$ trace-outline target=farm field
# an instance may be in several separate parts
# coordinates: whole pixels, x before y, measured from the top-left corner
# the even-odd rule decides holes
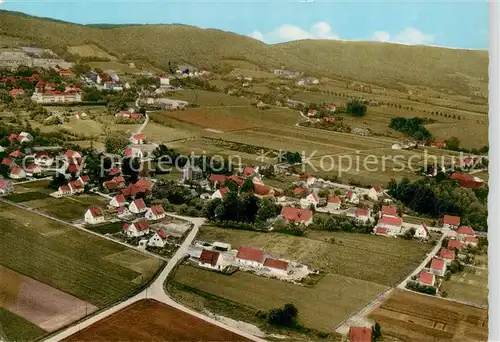
[[[246,98],[242,98],[234,96],[229,95],[221,92],[214,92],[202,90],[182,89],[184,90],[177,91],[171,95],[168,96],[169,98],[181,100],[189,102],[191,104],[195,104],[201,107],[209,107],[216,106],[214,107],[225,106],[248,106],[251,102]]]
[[[43,132],[57,132],[62,129],[70,131],[77,134],[85,135],[86,137],[95,136],[95,137],[100,136],[103,132],[103,125],[96,121],[88,119],[84,120],[79,120],[75,118],[72,118],[59,125],[45,126],[40,124],[35,121],[30,120],[30,124],[31,124],[33,128],[39,128]]]
[[[458,137],[460,141],[460,145],[469,148],[480,148],[488,144],[488,123],[487,120],[485,124],[481,124],[470,122],[455,122],[451,125],[448,123],[437,123],[426,125],[426,127],[437,140],[443,140],[448,139],[453,136]]]
[[[327,332],[332,331],[334,327],[349,315],[367,304],[380,293],[387,289],[387,287],[369,282],[336,274],[328,274],[321,278],[315,286],[302,286],[274,279],[267,278],[241,271],[229,276],[181,264],[174,277],[174,281],[187,287],[202,291],[251,308],[255,310],[268,310],[280,307],[291,302],[298,308],[299,320],[304,326]]]
[[[380,323],[382,327],[384,335],[404,341],[484,341],[488,340],[488,312],[485,310],[429,296],[425,296],[402,290],[395,290],[382,304],[369,315],[370,318]]]
[[[168,142],[174,140],[184,139],[196,136],[196,133],[188,131],[179,130],[179,129],[152,122],[150,121],[146,127],[143,131],[149,141],[162,142]]]
[[[0,233],[0,265],[22,274],[47,285],[72,295],[97,307],[102,307],[132,294],[143,284],[153,277],[157,270],[162,266],[163,262],[117,244],[18,208],[5,204],[1,204],[0,226],[3,227]]]
[[[83,194],[79,196],[58,198],[48,197],[48,198],[23,201],[23,204],[31,208],[36,209],[47,214],[66,221],[73,221],[79,219],[83,219],[84,214],[90,206],[99,206],[104,209],[107,205],[107,201],[101,197],[97,196]]]
[[[463,272],[458,273],[451,276],[450,280],[444,281],[440,289],[446,291],[448,298],[456,299],[462,301],[469,302],[481,305],[488,305],[488,269],[477,268],[466,266]]]
[[[1,307],[0,308],[0,321],[3,333],[8,340],[17,341],[30,341],[44,335],[47,332],[21,317],[20,317]]]
[[[235,248],[244,245],[261,248],[272,255],[290,260],[295,260],[327,273],[331,273],[388,286],[394,285],[406,277],[423,259],[426,253],[432,249],[432,245],[418,242],[399,239],[389,239],[371,235],[337,232],[308,231],[306,237],[298,237],[276,233],[263,233],[222,228],[206,225],[201,228],[198,239],[209,241],[220,241],[229,243]]]
[[[248,339],[209,323],[169,306],[153,300],[141,300],[118,312],[63,340],[68,342],[91,341],[164,341],[168,335],[169,340],[176,341],[249,341]],[[135,322],[132,324],[124,324],[124,322]]]

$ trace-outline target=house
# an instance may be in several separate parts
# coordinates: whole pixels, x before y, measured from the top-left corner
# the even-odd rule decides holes
[[[381,195],[382,197],[384,193],[384,189],[381,186],[377,185],[376,185],[369,190],[368,195],[369,198],[376,201],[378,200]]]
[[[17,141],[17,136],[18,138],[17,134],[11,134],[8,136],[8,140],[11,142]]]
[[[419,274],[418,282],[420,285],[427,286],[434,286],[435,282],[435,274],[432,273],[425,270],[422,270]]]
[[[370,212],[368,209],[356,208],[355,214],[355,218],[358,222],[362,222],[365,223],[369,221],[371,221]]]
[[[467,237],[465,237],[464,242],[465,245],[477,247],[479,243],[479,239],[477,237],[473,237],[469,236]]]
[[[199,260],[200,266],[208,267],[213,268],[219,268],[220,270],[220,265],[217,265],[219,259],[220,253],[216,251],[209,250],[203,249],[200,255]]]
[[[12,159],[8,157],[7,157],[2,160],[1,165],[8,166],[6,167],[12,168],[16,166],[16,165],[13,159]]]
[[[297,208],[283,207],[281,211],[280,216],[284,219],[289,223],[296,224],[294,223],[303,224],[306,226],[310,225],[313,221],[313,211]]]
[[[313,190],[308,196],[300,200],[300,204],[302,208],[309,208],[311,205],[315,207],[320,203],[319,198],[315,192]]]
[[[296,196],[300,196],[304,194],[306,190],[305,188],[296,188],[292,190],[293,195]]]
[[[112,207],[118,208],[123,206],[126,205],[126,200],[124,195],[122,194],[118,194],[112,198],[109,204]]]
[[[25,93],[24,89],[20,88],[15,88],[17,89],[12,89],[9,91],[9,95],[14,98],[16,98],[24,95]]]
[[[18,150],[14,151],[9,154],[10,157],[15,158],[22,158],[25,154]]]
[[[13,184],[11,180],[0,178],[0,194],[8,194],[12,193],[13,189]]]
[[[149,220],[158,220],[163,219],[166,215],[166,213],[161,205],[154,205],[148,209],[145,215],[145,218]]]
[[[377,225],[374,229],[374,234],[376,235],[389,236],[388,229],[389,228],[383,227],[379,227]]]
[[[143,144],[145,141],[145,134],[134,134],[131,139],[132,144]]]
[[[245,178],[249,177],[249,176],[257,174],[256,170],[254,168],[250,167],[246,166],[248,167],[245,167],[242,173],[242,176]]]
[[[233,181],[235,183],[239,186],[241,186],[244,182],[246,180],[241,177],[234,175],[232,175],[228,177],[227,180]]]
[[[91,224],[93,225],[105,222],[105,218],[103,213],[101,209],[97,207],[90,207],[86,212],[84,216],[84,219],[87,224]]]
[[[316,116],[317,112],[318,111],[312,108],[309,108],[307,112],[307,114],[309,117],[313,117]]]
[[[22,168],[18,167],[13,167],[10,173],[10,178],[13,179],[22,179],[26,178],[26,174],[24,170]]]
[[[286,276],[288,272],[289,267],[289,263],[286,261],[278,259],[267,257],[263,263],[263,267],[269,268],[274,273],[281,276]]]
[[[131,213],[138,214],[146,212],[148,209],[145,204],[143,199],[141,198],[142,199],[137,199],[132,202],[129,206],[129,209]]]
[[[17,134],[17,138],[16,138],[19,143],[32,142],[33,140],[33,136],[29,133],[25,132],[21,132],[18,136]]]
[[[130,224],[126,223],[123,226],[123,230],[125,234],[129,237],[139,237],[144,235],[149,234],[149,223],[146,219],[142,219],[134,222]]]
[[[443,220],[443,228],[452,229],[457,229],[460,225],[461,218],[457,216],[444,215]]]
[[[164,231],[160,229],[161,230],[156,231],[153,235],[149,240],[147,244],[152,247],[156,247],[163,248],[167,243],[167,239],[168,235]]]
[[[124,149],[123,155],[126,157],[142,159],[143,158],[143,154],[141,150],[137,148],[133,147],[128,147]]]
[[[117,188],[120,189],[124,188],[126,185],[126,184],[125,180],[123,176],[117,176],[113,178],[112,179],[111,181],[115,183]]]
[[[166,87],[170,86],[170,79],[168,75],[165,74],[160,76],[160,86],[162,87]]]
[[[44,167],[50,167],[53,163],[54,159],[51,157],[50,153],[46,151],[41,151],[43,152],[37,152],[34,157],[34,163],[37,165]]]
[[[69,69],[60,69],[56,71],[58,72],[56,73],[58,73],[60,77],[71,77],[73,76],[73,72]]]
[[[42,170],[39,166],[32,163],[25,167],[24,170],[27,176],[29,177],[38,176],[42,174]]]
[[[119,218],[123,218],[128,216],[131,215],[130,211],[125,206],[121,206],[117,208],[117,215]]]
[[[113,167],[115,168],[111,168],[111,170],[107,173],[111,176],[116,176],[120,174],[121,172],[119,168]]]
[[[137,189],[138,193],[147,193],[151,191],[153,187],[153,183],[150,181],[143,178],[139,179],[134,185]]]
[[[103,183],[103,187],[104,187],[110,192],[118,189],[118,187],[117,183],[112,180],[108,181],[104,181]]]
[[[456,231],[456,236],[459,240],[463,240],[468,237],[476,237],[475,231],[469,226],[460,226]]]
[[[473,176],[470,174],[461,173],[455,172],[450,177],[450,179],[455,180],[463,187],[467,188],[472,189],[480,188],[483,184],[483,182],[478,180]]]
[[[79,181],[84,184],[84,186],[90,182],[90,177],[87,175],[83,175],[78,178]]]
[[[229,244],[216,241],[212,245],[215,250],[220,251],[230,251],[231,249],[231,245]]]
[[[414,237],[422,239],[428,239],[429,235],[429,232],[427,227],[425,224],[421,224],[415,231]]]
[[[349,191],[346,196],[347,201],[350,203],[355,204],[359,204],[359,198],[355,192],[351,191]]]
[[[218,198],[222,200],[226,196],[229,191],[229,188],[225,187],[224,187],[217,190],[211,195],[211,199],[215,199]]]
[[[436,275],[440,276],[444,276],[444,275],[446,271],[446,262],[442,259],[441,259],[434,257],[431,262],[430,268],[430,272]]]
[[[84,192],[85,190],[84,184],[81,181],[77,180],[75,181],[70,181],[68,184],[69,188],[70,187],[72,195],[73,194],[79,194]]]
[[[401,234],[402,224],[402,219],[399,217],[384,216],[378,220],[377,224],[375,228],[376,233],[378,228],[384,228],[387,230],[381,229],[383,230],[378,230],[379,232],[385,231],[385,234],[389,236],[394,236],[399,235]]]
[[[208,178],[208,179],[212,185],[213,190],[217,185],[217,184],[220,186],[224,185],[227,179],[228,178],[224,175],[218,174],[211,174]]]
[[[262,250],[246,246],[241,246],[238,250],[236,257],[236,262],[243,266],[247,266],[259,268],[261,267],[263,262],[265,253]]]
[[[444,260],[447,264],[449,264],[454,260],[456,256],[454,251],[446,248],[442,248],[439,253],[439,257]]]
[[[329,210],[339,210],[341,206],[342,201],[341,201],[340,197],[336,196],[329,196],[327,202],[327,207],[325,207]]]
[[[74,162],[79,163],[82,158],[82,154],[79,152],[71,150],[66,150],[63,155],[67,162],[72,163],[70,162],[76,163]]]
[[[397,208],[390,206],[382,206],[381,211],[380,209],[379,216],[380,218],[385,217],[392,217],[396,218],[400,216],[398,215],[397,211]]]
[[[461,251],[462,247],[462,242],[459,240],[455,239],[451,239],[447,241],[449,242],[448,243],[447,248],[450,250],[458,249],[456,250]]]
[[[58,191],[53,194],[56,197],[70,196],[71,194],[71,188],[68,186],[70,185],[61,185],[63,186],[59,186]]]
[[[372,328],[370,327],[366,327],[352,326],[349,328],[348,341],[351,342],[370,342],[373,340],[372,337]]]

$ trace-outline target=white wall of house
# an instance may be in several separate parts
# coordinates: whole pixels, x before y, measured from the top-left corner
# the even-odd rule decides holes
[[[432,273],[438,276],[444,276],[444,275],[446,271],[446,266],[442,269],[444,270],[440,270],[431,268],[430,271]]]
[[[154,247],[158,247],[163,248],[166,244],[166,240],[162,239],[156,232],[149,240],[148,242],[148,246]]]
[[[249,267],[258,268],[262,267],[262,263],[255,261],[248,260],[237,258],[236,259],[237,263],[238,263],[243,266]]]
[[[137,214],[145,212],[149,209],[148,208],[140,209],[136,206],[135,202],[132,202],[129,206],[129,211],[132,213]]]
[[[347,199],[349,203],[355,204],[359,204],[359,198],[356,193],[353,192],[353,193],[350,199],[349,198]]]
[[[104,223],[105,221],[105,220],[104,216],[100,216],[94,217],[91,213],[88,209],[84,216],[84,219],[86,223],[91,224],[95,224]]]
[[[145,215],[145,218],[149,220],[158,220],[164,218],[166,215],[166,213],[162,213],[158,215],[156,215],[152,212],[151,208],[149,208]]]
[[[138,231],[135,226],[134,224],[131,224],[125,232],[127,236],[132,237],[138,237],[143,236],[149,234],[149,228],[142,231]]]
[[[371,188],[368,192],[368,194],[367,194],[369,198],[376,201],[376,199],[377,201],[379,196],[377,192],[374,188]]]
[[[428,238],[428,234],[426,230],[421,226],[420,226],[416,229],[415,233],[415,237],[424,239]]]
[[[340,208],[340,203],[338,203],[328,202],[326,208],[327,210],[331,211],[335,210],[339,210]]]

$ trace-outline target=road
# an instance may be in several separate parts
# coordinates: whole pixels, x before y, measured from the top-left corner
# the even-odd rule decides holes
[[[164,284],[169,274],[181,260],[185,258],[189,246],[197,235],[199,228],[206,220],[202,218],[193,218],[170,214],[168,215],[172,217],[189,221],[193,223],[193,227],[188,235],[177,251],[154,281],[148,287],[138,294],[102,312],[88,318],[78,324],[69,327],[52,336],[45,340],[47,342],[57,342],[72,335],[96,322],[101,320],[140,300],[146,299],[153,299],[173,307],[198,318],[240,335],[254,341],[265,341],[238,329],[225,325],[216,320],[185,307],[172,299],[165,293]]]
[[[144,123],[142,123],[138,130],[137,130],[135,134],[141,134],[142,132],[146,127],[149,121],[149,116],[146,112],[145,116],[145,120]]]

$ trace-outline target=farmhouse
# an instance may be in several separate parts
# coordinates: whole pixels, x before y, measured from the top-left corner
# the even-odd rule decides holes
[[[367,223],[365,222],[371,221],[370,213],[368,209],[356,208],[355,215],[356,220],[360,222]]]
[[[87,224],[89,224],[93,225],[105,222],[104,214],[103,213],[100,208],[96,207],[90,207],[86,212],[84,216],[84,219]]]
[[[225,197],[229,191],[229,188],[225,187],[224,187],[217,190],[211,195],[211,199],[215,199],[217,198],[221,199],[221,200],[225,198]]]
[[[13,179],[22,179],[26,178],[26,174],[24,170],[22,168],[18,167],[13,167],[10,173],[10,178]]]
[[[377,185],[373,187],[368,191],[368,197],[373,200],[377,201],[378,200],[381,195],[382,197],[384,193],[384,189],[381,186]]]
[[[455,258],[455,252],[452,250],[446,248],[442,248],[439,253],[439,257],[443,259],[446,263],[448,266]]]
[[[435,282],[435,274],[432,273],[425,270],[422,270],[419,274],[418,282],[420,285],[429,286],[434,286]]]
[[[126,201],[125,197],[121,194],[118,194],[112,198],[109,204],[112,207],[118,208],[123,206],[126,205]]]
[[[152,247],[156,247],[163,248],[167,243],[167,239],[168,235],[164,231],[160,229],[161,230],[156,231],[153,235],[149,240],[147,244]]]
[[[476,237],[475,231],[469,226],[460,226],[456,231],[456,237],[461,240],[463,240],[468,237]]]
[[[342,201],[341,201],[340,197],[336,196],[329,196],[327,202],[327,207],[325,207],[329,210],[339,210],[341,206]]]
[[[117,188],[120,189],[125,187],[126,185],[126,184],[125,180],[123,176],[115,176],[117,177],[113,177],[111,181],[115,183]]]
[[[462,246],[462,242],[460,240],[454,239],[450,239],[448,242],[447,248],[450,250],[458,249],[456,250],[461,251]]]
[[[199,258],[199,262],[200,266],[218,269],[220,269],[220,265],[218,265],[218,262],[220,254],[220,252],[203,249],[201,253]]]
[[[145,215],[145,218],[149,220],[158,220],[163,219],[166,215],[166,214],[163,207],[160,205],[154,205],[148,209]]]
[[[0,178],[0,194],[8,194],[12,193],[13,189],[13,184],[11,180],[8,180]]]
[[[456,216],[444,215],[443,220],[443,228],[452,229],[457,229],[460,225],[460,221],[461,221],[460,217]]]
[[[320,203],[319,199],[315,191],[312,191],[307,197],[300,200],[300,204],[302,207],[303,208],[309,208],[311,205],[315,207]]]
[[[351,191],[349,191],[346,196],[347,201],[350,203],[355,204],[359,204],[359,198],[355,192]]]
[[[139,237],[144,235],[149,234],[149,223],[146,219],[141,219],[130,224],[126,223],[124,224],[123,229],[123,230],[127,236],[132,237]]]
[[[349,329],[348,341],[351,342],[369,342],[373,340],[372,337],[372,328],[370,327],[365,327],[351,326]]]
[[[434,257],[431,262],[430,268],[430,272],[436,275],[440,276],[444,276],[444,275],[446,271],[446,262],[442,259],[441,259]]]
[[[242,175],[245,179],[246,178],[253,175],[258,175],[258,174],[254,168],[250,167],[246,166],[248,167],[245,167],[242,173]]]
[[[284,219],[289,223],[296,224],[294,223],[303,224],[306,226],[310,225],[313,221],[313,211],[297,208],[283,207],[281,211],[280,216]]]
[[[146,212],[148,209],[145,204],[143,199],[141,198],[142,199],[137,199],[132,202],[129,206],[129,209],[131,213],[138,214]]]
[[[262,250],[246,246],[241,246],[238,250],[236,257],[236,262],[243,266],[248,266],[257,268],[261,267],[263,262],[265,253]]]
[[[425,224],[421,224],[415,231],[415,235],[413,235],[417,238],[424,239],[428,239],[429,235],[429,232],[427,227]]]
[[[273,258],[267,257],[263,263],[263,267],[270,268],[271,272],[279,276],[286,276],[288,272],[289,267],[289,263],[286,261]]]
[[[143,144],[145,141],[145,134],[134,134],[131,139],[132,144]]]

